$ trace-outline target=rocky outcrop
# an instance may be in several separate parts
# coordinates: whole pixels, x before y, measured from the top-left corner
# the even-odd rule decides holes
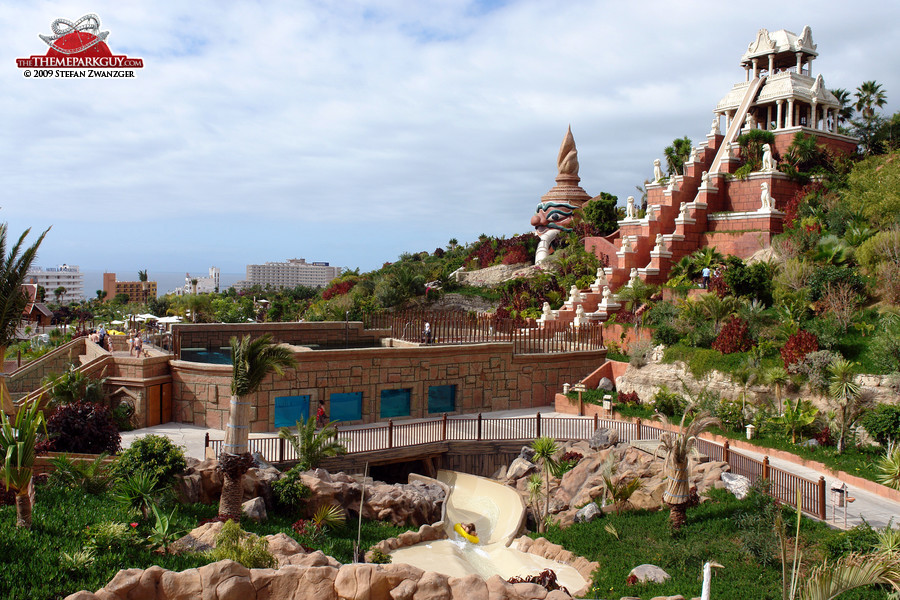
[[[387,484],[380,482],[367,482],[364,503],[362,509],[364,518],[391,522],[395,525],[419,525],[439,521],[445,493],[441,486],[419,481],[408,484]],[[349,514],[355,515],[359,513],[363,487],[360,482],[344,473],[331,474],[321,468],[301,474],[301,480],[312,491],[306,508],[311,515],[321,505],[339,505]],[[211,459],[201,462],[194,462],[176,481],[176,490],[183,502],[212,504],[218,502],[222,486],[222,475],[216,468],[217,460]],[[282,473],[273,467],[250,469],[242,480],[245,502],[261,496],[266,504],[271,509],[271,483],[281,477]]]
[[[373,559],[373,551],[378,550],[385,554],[389,553],[400,548],[412,546],[420,543],[433,541],[447,538],[447,534],[443,526],[443,522],[439,522],[432,524],[425,524],[421,526],[418,531],[411,531],[405,532],[396,537],[384,540],[372,546],[370,550],[366,554],[366,560],[369,561]]]
[[[625,508],[654,510],[662,507],[662,495],[665,488],[665,476],[663,472],[663,460],[625,443],[597,451],[592,450],[585,441],[564,444],[561,452],[575,451],[584,456],[573,469],[564,474],[561,480],[551,478],[551,492],[550,511],[562,527],[574,524],[579,509],[594,501],[601,501],[605,488],[602,472],[602,464],[613,454],[617,470],[612,482],[637,478],[641,480],[641,487],[631,497]],[[698,463],[695,459],[691,459],[691,486],[695,486],[701,497],[708,489],[725,487],[721,480],[722,473],[730,470],[727,463],[714,461]],[[507,484],[517,489],[527,501],[527,476],[516,479],[508,479]],[[614,507],[606,506],[602,510],[608,513]]]
[[[106,586],[95,593],[83,591],[68,596],[66,600],[192,600],[201,598],[206,600],[413,600],[562,600],[570,597],[559,591],[549,592],[534,584],[510,584],[496,575],[486,580],[474,575],[460,578],[454,578],[402,564],[390,565],[352,564],[337,566],[311,566],[288,564],[276,569],[248,569],[232,561],[225,560],[180,572],[167,571],[155,565],[145,570],[135,569],[121,570]]]

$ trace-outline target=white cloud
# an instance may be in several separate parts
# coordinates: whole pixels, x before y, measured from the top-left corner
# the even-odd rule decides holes
[[[3,211],[13,230],[56,223],[42,250],[42,262],[128,270],[139,264],[162,270],[201,270],[213,262],[227,271],[241,271],[246,263],[300,256],[369,270],[407,250],[432,249],[453,237],[466,241],[483,232],[506,235],[525,231],[536,200],[554,184],[556,150],[570,122],[580,151],[582,185],[593,195],[605,190],[625,198],[649,175],[652,161],[673,138],[685,135],[699,142],[707,131],[711,109],[742,75],[737,61],[759,28],[798,30],[810,24],[821,53],[815,65],[830,87],[854,88],[866,78],[884,83],[892,113],[900,90],[898,56],[888,48],[900,29],[899,8],[870,2],[821,2],[809,7],[760,2],[750,15],[722,2],[643,3],[573,2],[557,5],[535,0],[503,3],[397,2],[304,2],[290,3],[160,2],[139,4],[96,1],[89,9],[101,15],[112,52],[144,57],[146,67],[135,80],[25,80],[13,59],[46,52],[38,37],[56,17],[77,18],[87,10],[73,2],[28,3],[0,2],[0,8],[13,24],[0,41],[0,174],[4,183]]]

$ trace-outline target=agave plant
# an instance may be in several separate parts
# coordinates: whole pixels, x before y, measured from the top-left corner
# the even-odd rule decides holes
[[[880,458],[876,466],[877,472],[877,481],[882,484],[894,489],[900,490],[900,444],[891,443],[886,450],[884,456]]]

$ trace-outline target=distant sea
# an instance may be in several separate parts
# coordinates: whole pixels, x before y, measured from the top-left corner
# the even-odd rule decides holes
[[[185,272],[164,272],[148,270],[148,280],[157,282],[158,297],[185,285]],[[88,299],[96,297],[96,290],[102,289],[103,271],[87,270],[82,270],[84,277],[85,295]],[[220,273],[220,290],[223,291],[238,281],[245,278],[246,273]],[[121,281],[138,281],[137,269],[133,272],[117,272],[117,279]],[[191,273],[193,277],[203,277],[208,276],[208,270]]]

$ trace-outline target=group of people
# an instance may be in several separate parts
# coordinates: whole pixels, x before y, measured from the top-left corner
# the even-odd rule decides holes
[[[91,329],[88,335],[88,339],[97,344],[102,348],[112,353],[114,349],[112,341],[112,337],[102,324],[98,329]],[[129,356],[139,357],[149,355],[143,348],[144,343],[140,332],[133,329],[128,334],[127,340],[129,351]]]
[[[701,288],[708,289],[710,280],[712,276],[720,277],[720,269],[716,268],[714,273],[708,265],[701,270],[702,279]]]
[[[87,337],[93,342],[110,352],[113,352],[113,347],[111,337],[108,333],[105,327],[102,325],[97,329],[91,329]]]
[[[143,341],[139,331],[132,330],[129,334],[128,338],[129,356],[134,356],[138,357],[142,356],[143,348]]]

